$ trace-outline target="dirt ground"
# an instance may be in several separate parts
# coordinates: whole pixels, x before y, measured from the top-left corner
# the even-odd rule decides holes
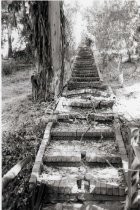
[[[138,78],[133,78],[129,80],[125,81],[125,84],[123,88],[120,88],[113,86],[112,87],[113,90],[115,95],[116,95],[116,103],[114,107],[114,111],[116,112],[121,116],[125,117],[127,120],[133,122],[131,121],[138,122],[140,119],[140,77],[136,77]]]
[[[124,86],[123,88],[120,88],[116,82],[113,82],[111,83],[112,89],[116,97],[116,102],[114,108],[114,112],[118,114],[120,121],[121,128],[121,132],[125,145],[127,153],[129,150],[129,140],[130,142],[129,136],[129,132],[130,132],[129,128],[134,127],[138,127],[140,130],[140,66],[139,64],[137,74],[131,76],[130,74],[126,76],[125,75]]]
[[[114,107],[114,112],[118,112],[119,116],[123,118],[127,121],[133,124],[140,124],[140,61],[128,62],[124,63],[121,65],[121,69],[123,69],[124,81],[124,86],[125,87],[121,88],[118,81],[119,72],[117,67],[118,65],[116,62],[110,61],[106,67],[100,65],[99,55],[96,59],[97,63],[97,67],[98,65],[102,73],[104,81],[111,86],[114,93],[116,97],[116,103]]]
[[[9,76],[4,76],[2,79],[2,173],[3,175],[20,160],[21,160],[28,156],[31,156],[31,161],[19,174],[17,178],[11,183],[7,187],[3,192],[3,210],[30,209],[29,199],[30,195],[28,183],[30,175],[35,158],[38,149],[43,136],[44,130],[46,126],[48,118],[52,111],[54,102],[48,102],[36,103],[32,101],[30,77],[33,71],[30,68],[25,70],[16,72]]]

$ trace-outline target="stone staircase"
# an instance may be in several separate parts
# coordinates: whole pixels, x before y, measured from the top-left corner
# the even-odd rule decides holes
[[[120,135],[116,129],[114,115],[112,109],[115,100],[109,87],[100,80],[100,75],[95,64],[93,54],[89,47],[83,46],[79,48],[79,52],[76,58],[71,78],[68,84],[68,88],[63,93],[55,110],[50,123],[48,123],[41,146],[38,153],[32,173],[30,182],[36,182],[39,189],[34,209],[39,209],[40,205],[42,210],[61,209],[65,210],[96,209],[100,210],[104,209],[109,210],[119,210],[123,207],[121,201],[125,201],[125,190],[126,186],[124,170],[124,158],[126,158],[126,152]]]
[[[97,88],[101,89],[107,87],[101,83],[100,78],[95,63],[92,52],[88,47],[84,47],[86,48],[80,48],[79,51],[78,55],[77,55],[72,74],[72,76],[68,84],[68,90],[70,90],[82,88]]]

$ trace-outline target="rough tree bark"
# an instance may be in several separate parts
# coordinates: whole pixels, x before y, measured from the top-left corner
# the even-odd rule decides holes
[[[39,83],[39,89],[37,98],[40,99],[47,100],[50,98],[56,99],[61,91],[63,86],[64,59],[63,50],[64,52],[64,30],[62,29],[64,25],[63,20],[64,22],[63,13],[63,8],[62,2],[58,1],[42,1],[38,2],[34,2],[30,3],[31,7],[31,18],[33,33],[34,46],[36,50],[37,70],[39,77],[40,82]]]

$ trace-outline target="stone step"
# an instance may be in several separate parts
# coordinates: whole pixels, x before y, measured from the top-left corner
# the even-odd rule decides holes
[[[63,92],[62,96],[63,95],[65,97],[70,97],[81,96],[81,98],[83,94],[85,96],[90,95],[96,97],[103,96],[101,97],[105,97],[107,98],[111,96],[109,92],[108,94],[108,91],[101,91],[97,89],[87,89],[89,88],[85,89],[74,90]]]
[[[90,95],[88,97],[85,93],[85,95],[80,95],[73,97],[61,97],[61,99],[58,104],[56,109],[55,114],[65,113],[76,112],[83,115],[82,113],[85,113],[88,118],[89,114],[90,113],[99,112],[103,113],[102,112],[110,111],[114,103],[114,99],[111,97],[105,98],[107,97],[103,96],[99,97],[100,96],[95,97]]]
[[[80,52],[78,53],[78,57],[88,57],[93,58],[93,54],[90,52],[86,52],[88,51],[84,52]]]
[[[86,121],[85,124],[79,124],[77,125],[76,123],[70,124],[72,123],[60,123],[53,128],[52,127],[51,134],[52,139],[57,140],[63,139],[68,140],[68,139],[72,140],[81,140],[88,139],[88,138],[94,141],[95,139],[108,138],[114,138],[115,136],[114,130],[112,127],[105,125],[100,125],[94,126],[86,124]]]
[[[93,57],[93,55],[92,51],[85,50],[83,51],[80,50],[77,55],[80,56],[89,56],[89,55]]]
[[[79,53],[76,57],[76,60],[93,60],[94,62],[94,59],[92,55],[79,55]]]
[[[106,122],[110,123],[109,122],[113,123],[114,119],[114,117],[113,113],[91,113],[88,115],[88,119],[91,120],[97,121],[100,122]],[[87,119],[87,116],[86,115],[82,115],[75,112],[76,113],[72,112],[74,113],[71,112],[70,114],[60,114],[58,115],[58,119],[59,121],[68,122],[72,120],[78,119],[85,120]]]
[[[96,65],[92,64],[77,64],[77,62],[74,66],[74,70],[76,68],[77,69],[81,69],[82,70],[83,69],[84,71],[85,68],[90,70],[91,69],[97,69]]]
[[[90,67],[83,67],[85,68],[80,69],[82,68],[73,68],[73,71],[71,72],[75,71],[73,72],[84,73],[91,73],[89,72],[93,73],[97,73],[96,72],[98,73],[97,68],[93,67],[88,68]]]
[[[47,183],[49,183],[46,187],[46,198],[49,197],[50,194],[54,196],[54,199],[59,201],[60,195],[65,197],[61,198],[63,202],[65,201],[69,202],[67,201],[75,201],[75,202],[79,200],[88,201],[92,201],[95,194],[96,195],[106,195],[110,196],[110,195],[114,196],[118,196],[118,199],[115,200],[122,200],[121,198],[122,196],[124,200],[125,192],[125,188],[100,182],[99,182],[96,184],[92,184],[92,182],[90,182],[91,190],[90,188],[88,193],[89,182],[85,180],[78,180],[79,182],[81,181],[81,183],[79,184],[85,185],[81,187],[84,189],[79,189],[77,185],[77,180],[71,179],[67,180],[63,180],[58,179],[60,180],[54,181],[54,184],[50,185],[51,181]],[[75,199],[73,200],[73,198],[72,197],[67,200],[65,196],[67,195],[71,196],[73,195]],[[69,187],[68,182],[70,182],[74,185]],[[106,200],[114,200],[110,198]],[[52,201],[52,200],[53,199],[49,200]],[[80,192],[83,191],[85,192]],[[68,184],[68,188],[67,186]],[[78,197],[79,195],[79,199]]]
[[[94,114],[89,114],[89,118],[92,120],[102,122],[113,122],[114,120],[114,114],[112,113],[92,113]]]
[[[92,70],[96,71],[97,71],[97,70],[96,66],[92,65],[89,66],[85,65],[84,66],[80,65],[75,65],[73,69],[73,71],[79,71],[77,72],[82,71],[86,71],[84,70],[89,71],[94,71]]]
[[[72,72],[72,77],[84,77],[82,78],[91,77],[99,77],[98,73],[97,72],[93,72],[93,71],[90,73],[84,73],[80,71],[81,72],[77,71],[73,72],[75,71]]]
[[[79,56],[76,56],[76,60],[79,61],[81,61],[86,62],[84,61],[88,62],[92,62],[90,61],[95,62],[94,58],[91,56],[92,57],[87,56],[89,57],[84,56],[86,57],[82,56],[83,57]]]
[[[93,62],[94,64],[95,61],[93,57],[88,58],[84,58],[80,56],[76,56],[75,59],[75,61],[80,62],[88,62],[86,63],[91,62]]]
[[[86,52],[88,51],[84,52],[79,52],[75,58],[79,57],[83,58],[83,57],[87,58],[94,59],[93,54],[90,52]]]
[[[91,169],[90,173],[85,173],[85,175],[82,173],[72,174],[72,172],[73,168],[67,168],[69,167],[64,168],[60,167],[58,170],[63,172],[63,173],[57,173],[52,175],[51,173],[46,174],[44,173],[40,175],[42,176],[38,178],[38,182],[43,182],[46,186],[44,194],[44,201],[51,202],[62,202],[66,201],[68,202],[73,201],[77,202],[79,200],[84,201],[101,200],[102,196],[111,196],[107,198],[104,199],[106,200],[114,200],[112,199],[120,200],[124,199],[125,195],[125,182],[123,181],[124,177],[122,172],[120,173],[117,168],[112,168],[114,169],[107,167],[103,168],[99,168],[97,169],[96,167]],[[99,178],[97,178],[97,175],[99,175]],[[64,172],[64,169],[66,171],[68,172]],[[77,169],[76,167],[74,171]],[[105,179],[105,175],[106,173],[106,177]],[[52,170],[54,170],[53,167]],[[80,172],[80,167],[79,170]],[[50,170],[49,168],[48,171]],[[97,197],[95,196],[98,195]]]
[[[88,48],[77,48],[80,50],[77,52],[88,52],[92,53],[92,50]]]
[[[69,104],[70,107],[83,108],[90,108],[97,109],[108,108],[112,108],[114,104],[114,100],[110,99],[112,100],[100,99],[96,99],[95,101],[81,100],[77,101],[73,101],[70,103]]]
[[[81,45],[83,46],[78,46],[79,51],[87,51],[85,50],[91,51],[91,49],[87,46],[83,45],[85,46]]]
[[[43,158],[43,162],[45,165],[49,165],[51,166],[55,164],[55,165],[64,166],[69,167],[67,166],[72,166],[76,167],[81,165],[84,160],[84,163],[89,165],[92,166],[96,164],[103,164],[108,166],[108,162],[114,165],[115,164],[119,164],[121,168],[121,159],[118,155],[118,147],[114,140],[109,139],[111,140],[102,141],[92,142],[90,140],[84,141],[73,141],[69,142],[68,140],[52,141],[47,147]]]
[[[96,65],[92,62],[94,61],[89,62],[83,61],[85,62],[75,61],[74,64],[74,66],[79,66],[77,67],[81,66],[79,67],[86,67],[84,66],[91,67],[95,66]]]
[[[88,68],[95,66],[94,62],[88,62],[84,61],[86,62],[82,62],[75,60],[77,61],[75,61],[73,66],[76,67],[80,68],[79,67],[83,68],[86,67],[90,67]]]
[[[118,210],[122,210],[122,202],[118,201],[104,201],[100,202],[94,201],[89,201],[82,203],[79,200],[79,204],[78,202],[76,203],[66,203],[68,202],[53,204],[44,204],[41,210],[104,210],[102,209],[109,210],[113,210],[111,209]]]
[[[73,64],[76,65],[83,65],[83,66],[87,65],[88,66],[95,65],[95,61],[92,59],[83,59],[77,58],[79,59],[75,59]]]
[[[96,88],[102,90],[106,90],[107,89],[107,85],[105,85],[100,82],[68,82],[68,90],[78,89],[85,88]]]
[[[99,77],[98,72],[93,70],[88,71],[90,70],[84,70],[84,72],[75,70],[73,70],[71,79],[74,77],[79,77],[84,78],[89,77],[87,78],[92,77],[92,78],[95,77]]]
[[[80,73],[86,73],[84,74],[91,73],[98,73],[97,69],[93,67],[89,68],[86,68],[86,67],[82,69],[78,68],[73,68],[73,71],[71,72],[75,71],[73,72]]]
[[[95,65],[95,61],[93,60],[89,60],[83,59],[85,60],[81,59],[76,59],[74,63],[74,67],[76,65],[89,66],[90,66],[93,65],[91,66]]]
[[[80,69],[74,68],[72,72],[77,73],[86,73],[84,74],[91,73],[97,73],[98,74],[97,68],[95,68],[91,67],[90,69],[85,67],[85,68],[82,69],[78,68]]]
[[[81,156],[82,152],[81,154],[77,152],[77,153],[72,152],[74,151],[67,151],[67,153],[63,153],[59,151],[54,151],[52,155],[48,155],[44,157],[43,161],[43,165],[44,164],[48,166],[51,166],[72,167],[72,166],[77,167],[82,165],[82,161]],[[101,155],[103,156],[92,154],[90,154],[86,156],[86,159],[84,159],[84,163],[88,165],[88,166],[92,166],[97,165],[99,166],[103,164],[104,165],[108,165],[108,163],[112,165],[113,166],[117,164],[118,166],[118,163],[121,167],[122,160],[121,162],[121,157],[117,156],[111,156]]]
[[[89,82],[92,81],[98,81],[101,79],[98,77],[84,77],[86,78],[80,77],[72,77],[71,80],[72,81],[76,82],[75,81],[77,82],[82,81],[82,82],[89,81]]]
[[[89,53],[93,55],[92,50],[87,48],[85,49],[79,49],[79,52],[77,53]]]

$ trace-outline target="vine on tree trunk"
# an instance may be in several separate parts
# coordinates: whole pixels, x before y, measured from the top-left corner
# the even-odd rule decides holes
[[[38,76],[40,81],[39,83],[40,85],[37,92],[37,96],[36,98],[40,100],[45,100],[52,99],[58,97],[58,94],[55,93],[61,93],[63,86],[64,65],[65,45],[65,18],[63,8],[63,3],[59,1],[59,4],[56,4],[58,10],[60,10],[60,17],[56,16],[57,11],[53,13],[52,7],[53,9],[54,5],[55,4],[49,1],[38,1],[36,2],[30,2],[30,9],[31,19],[32,31],[33,37],[32,35],[33,46],[36,53],[37,73]],[[56,52],[59,48],[60,56],[57,56]],[[55,61],[58,62],[58,66],[54,65]],[[59,29],[58,31],[54,31],[60,27],[60,35],[59,33]],[[60,21],[58,21],[58,26],[57,23],[57,18],[60,18]],[[57,26],[55,30],[54,26],[57,25]],[[52,56],[55,56],[58,58],[53,57],[53,59]],[[57,35],[59,37],[56,39]],[[60,40],[57,39],[60,37]],[[54,78],[54,77],[58,77],[59,78]],[[60,67],[59,65],[60,62]]]
[[[37,98],[40,100],[47,100],[45,99],[49,98],[49,88],[51,81],[53,74],[52,76],[51,65],[51,58],[50,35],[50,27],[48,21],[48,1],[42,1],[38,2],[30,2],[31,26],[32,24],[32,41],[34,49],[35,49],[36,55],[35,54],[37,65],[37,74],[39,75],[40,85],[39,90],[37,94]]]

